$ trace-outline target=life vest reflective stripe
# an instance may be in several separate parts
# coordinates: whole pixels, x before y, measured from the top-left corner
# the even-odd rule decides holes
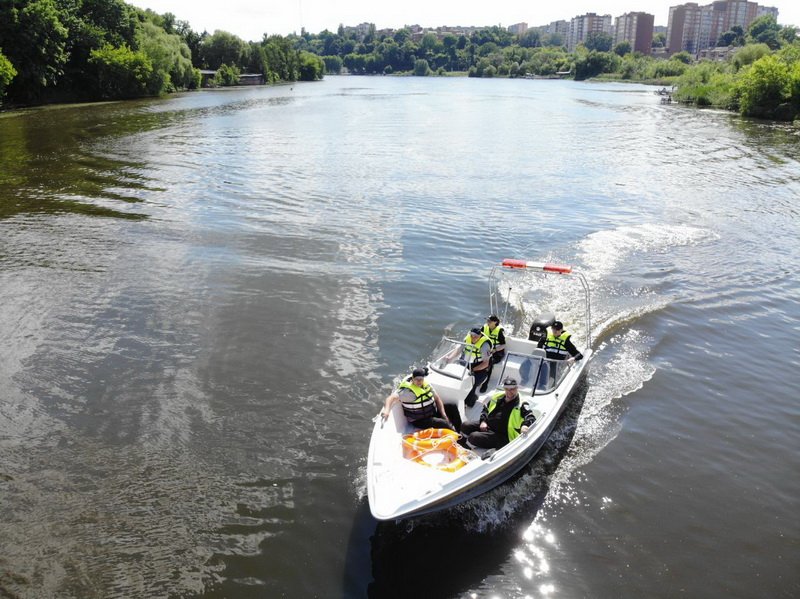
[[[548,332],[547,339],[545,343],[544,348],[548,357],[558,359],[565,359],[569,356],[569,352],[565,349],[566,341],[570,338],[571,334],[564,332],[558,337],[554,336],[551,332]]]
[[[435,401],[432,388],[426,381],[421,388],[411,383],[411,377],[407,377],[399,386],[398,389],[409,389],[414,395],[415,399],[412,401],[405,401],[406,394],[401,394],[401,402],[404,413],[408,419],[415,420],[425,418],[437,415],[438,411]]]
[[[489,328],[488,324],[485,324],[482,329],[483,334],[489,338],[494,348],[498,343],[499,336],[503,329],[501,325],[497,325],[492,332]]]
[[[512,410],[509,416],[507,428],[507,433],[509,442],[517,438],[521,433],[521,428],[524,424],[524,420],[522,416],[519,400],[517,404]],[[498,392],[490,398],[487,408],[487,412],[491,414],[497,406],[500,401],[505,401],[505,392]]]
[[[465,349],[464,347],[465,358],[469,360],[474,364],[481,362],[481,347],[484,343],[489,342],[491,348],[491,341],[489,337],[482,335],[481,336],[477,343],[473,344],[471,340],[471,335],[469,332],[465,338]]]

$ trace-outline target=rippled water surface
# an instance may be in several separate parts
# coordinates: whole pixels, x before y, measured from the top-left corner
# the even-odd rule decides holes
[[[800,136],[797,129],[716,112],[661,105],[650,87],[554,81],[331,77],[321,83],[197,93],[160,100],[51,108],[0,115],[0,595],[14,597],[392,597],[418,592],[437,597],[795,597],[800,595],[800,323]],[[592,286],[595,357],[586,383],[539,456],[511,482],[449,512],[401,523],[375,523],[365,503],[365,460],[372,419],[396,377],[426,358],[446,328],[461,331],[486,317],[488,270],[504,257],[568,262],[585,272]],[[577,336],[586,333],[574,302],[532,282],[525,298],[532,310],[555,310]]]

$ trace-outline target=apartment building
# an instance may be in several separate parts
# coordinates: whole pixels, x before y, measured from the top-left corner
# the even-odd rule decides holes
[[[613,28],[611,15],[598,15],[594,13],[588,13],[584,15],[574,17],[570,22],[566,42],[567,47],[570,52],[574,51],[578,44],[584,41],[590,33],[597,32],[606,33],[613,36]]]
[[[524,22],[508,26],[507,30],[514,35],[518,36],[522,36],[524,34],[528,31],[528,24]]]
[[[615,19],[614,34],[614,46],[627,40],[631,45],[632,51],[648,55],[651,53],[654,30],[654,15],[641,12],[634,12],[632,13],[626,13]]]
[[[772,14],[777,20],[778,10],[773,7],[761,7],[757,3],[744,0],[719,0],[703,6],[693,3],[670,7],[667,30],[667,46],[670,54],[685,51],[697,56],[705,49],[714,47],[721,34],[729,30],[734,26],[738,26],[745,30],[756,18],[765,14]]]

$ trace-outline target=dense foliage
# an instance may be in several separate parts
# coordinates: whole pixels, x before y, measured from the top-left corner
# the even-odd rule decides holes
[[[792,30],[788,36],[785,28],[777,31],[773,25],[775,20],[760,18],[753,22],[748,31],[746,38],[750,43],[739,48],[724,62],[701,61],[687,69],[677,81],[676,99],[701,106],[715,106],[738,111],[747,116],[785,120],[800,119],[800,43]],[[769,44],[778,39],[776,50]],[[775,36],[764,31],[778,32]]]
[[[239,83],[238,74],[247,71],[262,74],[267,82],[321,79],[325,71],[324,60],[295,47],[295,40],[278,36],[266,36],[259,42],[246,42],[227,32],[197,33],[184,21],[179,21],[170,13],[161,15],[129,5],[122,0],[1,0],[0,9],[0,98],[15,104],[31,104],[63,101],[132,98],[198,87],[202,81],[200,69],[224,70],[215,77],[207,79],[208,84],[234,85]]]
[[[726,62],[698,62],[684,51],[667,58],[655,58],[632,52],[629,41],[612,46],[611,36],[595,32],[573,52],[566,52],[561,37],[531,30],[519,37],[498,26],[478,29],[466,35],[425,33],[419,36],[406,28],[380,36],[372,25],[366,32],[340,26],[337,32],[283,36],[271,35],[250,43],[226,31],[197,33],[170,13],[162,15],[128,5],[122,0],[2,0],[0,7],[0,96],[19,104],[68,100],[131,98],[208,85],[236,85],[242,73],[259,73],[267,83],[321,79],[325,73],[439,75],[456,72],[473,77],[570,77],[579,80],[597,77],[678,85],[675,97],[682,101],[740,110],[743,114],[773,118],[792,118],[800,114],[800,67],[796,28],[780,27],[769,14],[754,20],[746,31],[736,26],[718,39],[735,50]],[[653,38],[654,49],[665,45],[663,33]],[[201,69],[212,74],[201,77]]]

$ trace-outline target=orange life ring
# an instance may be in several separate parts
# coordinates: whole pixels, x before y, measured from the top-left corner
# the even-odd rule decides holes
[[[403,457],[425,466],[448,472],[454,472],[468,463],[472,457],[470,452],[457,444],[459,434],[449,429],[423,429],[402,437]]]

